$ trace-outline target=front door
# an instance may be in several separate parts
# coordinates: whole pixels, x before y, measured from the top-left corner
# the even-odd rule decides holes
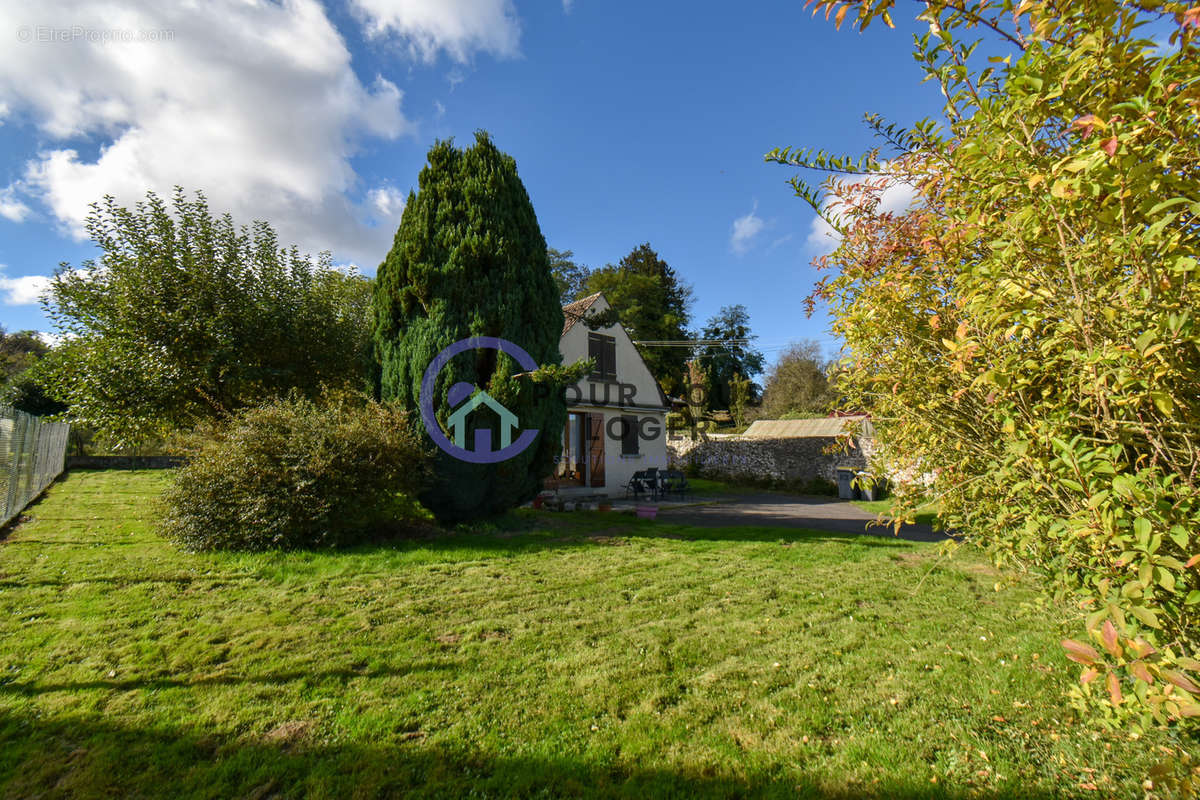
[[[585,475],[586,470],[584,424],[586,416],[578,413],[569,413],[563,431],[563,448],[558,464],[556,476],[559,486],[586,486]]]
[[[590,413],[586,414],[587,426],[588,452],[588,473],[590,487],[605,487],[605,479],[604,418],[602,413]]]

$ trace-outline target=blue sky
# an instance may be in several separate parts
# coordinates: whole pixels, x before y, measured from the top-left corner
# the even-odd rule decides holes
[[[912,24],[900,19],[898,31],[874,26],[863,35],[811,17],[798,2],[625,2],[617,0],[379,0],[256,2],[217,0],[189,10],[147,0],[112,4],[116,11],[97,10],[94,3],[49,0],[38,4],[0,3],[0,34],[16,40],[0,49],[0,319],[6,329],[52,329],[31,296],[60,261],[76,264],[94,252],[79,231],[88,203],[108,191],[130,204],[148,187],[167,192],[174,183],[208,192],[214,206],[242,220],[266,218],[289,240],[373,272],[390,244],[403,203],[434,140],[452,136],[465,145],[479,127],[515,158],[548,242],[592,267],[611,263],[646,240],[694,287],[696,328],[725,304],[744,303],[769,361],[789,341],[815,337],[834,349],[823,315],[805,319],[801,302],[813,285],[814,215],[788,187],[789,169],[763,163],[762,154],[778,145],[816,146],[856,153],[873,144],[860,119],[868,110],[905,124],[938,113],[941,97],[910,58]]]

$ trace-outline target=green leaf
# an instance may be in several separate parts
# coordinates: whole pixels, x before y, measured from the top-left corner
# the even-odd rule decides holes
[[[1170,396],[1163,392],[1151,392],[1151,397],[1157,409],[1165,416],[1170,416],[1174,410],[1174,405]]]
[[[1182,197],[1175,197],[1157,204],[1151,208],[1146,214],[1149,218],[1157,215],[1161,212],[1165,210],[1181,204],[1187,204],[1192,202],[1190,198]]]
[[[1139,516],[1134,522],[1133,527],[1134,534],[1138,537],[1139,541],[1148,542],[1149,537],[1152,530],[1152,526],[1149,520]]]
[[[1143,332],[1135,341],[1135,347],[1139,352],[1144,354],[1147,349],[1153,342],[1156,335],[1155,331],[1151,329]]]
[[[1162,627],[1154,611],[1144,606],[1136,605],[1130,607],[1129,610],[1137,619],[1146,625],[1153,628],[1158,629]]]

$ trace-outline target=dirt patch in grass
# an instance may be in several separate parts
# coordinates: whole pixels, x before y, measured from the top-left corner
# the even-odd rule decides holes
[[[619,546],[628,544],[628,536],[631,531],[628,527],[617,527],[613,528],[607,528],[585,534],[578,534],[570,536],[556,537],[548,541],[557,543],[566,542],[586,542],[597,544]]]
[[[997,569],[991,564],[980,562],[974,562],[962,566],[964,572],[992,577],[996,577],[1002,575],[1001,571]]]
[[[506,640],[511,638],[509,632],[502,630],[488,630],[480,633],[479,638],[484,641],[493,640]]]
[[[265,742],[286,746],[303,739],[314,726],[313,721],[301,720],[292,720],[281,724],[267,733],[262,737]]]

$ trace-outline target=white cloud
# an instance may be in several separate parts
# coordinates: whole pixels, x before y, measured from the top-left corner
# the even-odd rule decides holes
[[[574,0],[562,0],[562,5],[564,13],[570,14],[573,9],[574,4]]]
[[[730,246],[734,253],[742,255],[749,250],[758,234],[763,230],[766,225],[765,221],[756,215],[757,202],[755,202],[752,210],[747,214],[734,220],[730,239]]]
[[[892,178],[879,195],[879,201],[875,209],[876,214],[902,214],[912,207],[918,196],[916,188],[910,183],[899,178]],[[842,238],[838,231],[822,217],[816,217],[811,223],[806,242],[811,249],[819,253],[828,253],[836,249]],[[882,174],[850,176],[838,182],[843,196],[853,186],[866,179],[878,179]],[[838,210],[841,204],[836,198],[826,204],[825,210],[836,219],[839,215]],[[835,196],[840,192],[835,188],[833,192]]]
[[[394,139],[412,128],[401,110],[401,91],[380,76],[368,87],[353,74],[346,45],[317,0],[216,0],[204,3],[163,3],[156,0],[128,0],[120,8],[78,0],[44,0],[37,5],[36,24],[64,28],[171,31],[166,40],[139,42],[30,42],[0,48],[0,100],[15,113],[26,113],[53,141],[87,137],[103,142],[95,158],[83,156],[66,141],[41,151],[27,165],[23,179],[9,188],[40,199],[69,233],[80,239],[89,204],[110,193],[127,206],[142,198],[148,188],[167,196],[176,184],[205,191],[215,211],[229,211],[240,223],[262,218],[274,224],[282,240],[312,252],[328,248],[343,257],[375,262],[387,248],[392,233],[365,225],[372,211],[348,198],[361,189],[349,160],[362,136]],[[18,4],[0,4],[0,30],[15,30],[32,22]]]
[[[36,337],[49,347],[54,348],[58,346],[64,341],[68,339],[74,338],[74,334],[70,332],[59,333],[42,331],[35,331]]]
[[[385,186],[368,191],[368,200],[383,220],[398,222],[406,203],[406,195],[395,187]]]
[[[446,78],[450,88],[450,92],[452,92],[461,84],[466,81],[466,74],[460,69],[456,68],[447,73]]]
[[[0,190],[0,216],[10,221],[20,223],[31,213],[30,208],[16,197],[16,192],[11,187]]]
[[[432,63],[441,50],[455,60],[466,64],[476,51],[488,52],[499,57],[513,57],[519,54],[520,24],[511,0],[352,0],[353,7],[364,22],[368,35],[377,39],[393,34],[407,43],[411,56]]]
[[[772,241],[767,248],[767,251],[771,251],[794,239],[794,233],[789,233]]]
[[[840,244],[841,236],[824,218],[818,216],[812,220],[809,233],[806,239],[806,244],[815,251],[822,253],[832,252]]]
[[[4,266],[0,264],[0,294],[5,305],[30,305],[37,304],[49,285],[50,278],[46,276],[34,275],[10,278],[3,273]]]

